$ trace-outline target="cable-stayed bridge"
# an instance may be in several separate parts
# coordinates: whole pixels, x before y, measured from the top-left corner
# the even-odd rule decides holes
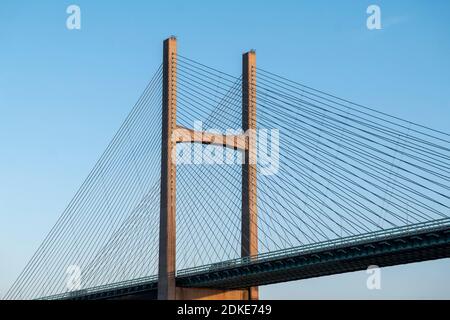
[[[243,54],[242,75],[234,76],[177,53],[176,39],[170,38],[164,42],[163,61],[126,119],[74,197],[6,295],[6,299],[101,299],[112,298],[187,299],[206,298],[257,299],[259,285],[282,282],[366,269],[370,265],[387,266],[450,257],[450,135],[439,131],[391,116],[285,78],[256,65],[256,52]]]

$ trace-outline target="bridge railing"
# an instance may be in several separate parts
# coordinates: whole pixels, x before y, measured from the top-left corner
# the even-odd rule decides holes
[[[400,236],[407,236],[417,234],[423,232],[431,232],[446,226],[450,226],[450,217],[437,220],[414,224],[358,235],[341,238],[304,245],[291,248],[278,250],[247,257],[233,259],[217,263],[184,269],[177,271],[177,276],[184,277],[206,272],[217,271],[223,269],[227,269],[231,267],[237,267],[253,263],[274,260],[281,257],[295,256],[299,254],[308,254],[329,249],[337,249],[340,247],[345,247],[351,245],[358,245],[377,240],[381,241]]]
[[[40,298],[37,300],[54,300],[73,299],[78,297],[85,296],[92,294],[96,294],[109,291],[112,289],[123,288],[131,287],[139,285],[146,284],[157,281],[158,277],[157,275],[154,275],[125,281],[98,286],[85,289],[75,290],[77,291],[71,291],[55,295]]]
[[[431,232],[450,226],[450,218],[444,218],[442,219],[383,230],[373,232],[365,234],[330,240],[291,248],[268,252],[253,256],[233,259],[216,263],[190,268],[184,269],[177,271],[177,277],[191,276],[197,274],[246,265],[251,263],[268,261],[283,257],[295,256],[299,254],[308,254],[321,251],[328,249],[337,249],[340,247],[346,247],[350,245],[358,245],[374,241],[381,241],[400,236],[410,236],[424,232]],[[92,294],[96,294],[109,291],[113,289],[117,289],[131,287],[158,281],[158,275],[154,275],[145,277],[78,290],[40,298],[40,300],[54,300],[71,299]]]

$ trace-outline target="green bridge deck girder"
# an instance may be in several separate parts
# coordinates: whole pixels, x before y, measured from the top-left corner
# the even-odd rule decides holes
[[[342,273],[367,269],[371,265],[382,267],[450,257],[450,218],[435,221],[375,232],[362,235],[344,238],[262,254],[255,256],[231,260],[204,266],[177,271],[176,286],[187,287],[199,287],[231,289],[270,284]],[[46,297],[41,299],[102,299],[127,298],[138,299],[142,298],[155,299],[157,288],[157,276],[143,278]]]

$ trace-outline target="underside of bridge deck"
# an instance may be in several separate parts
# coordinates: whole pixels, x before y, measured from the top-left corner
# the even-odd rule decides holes
[[[226,267],[219,269],[205,269],[201,272],[178,275],[176,279],[177,291],[177,299],[247,299],[248,291],[248,287],[324,276],[367,269],[370,265],[376,265],[380,267],[391,266],[450,257],[450,226],[445,226],[420,232],[401,234],[371,241],[363,241],[351,243],[345,245],[325,247],[321,250],[291,252],[268,259],[260,259],[239,264],[230,264]],[[157,281],[153,280],[137,284],[125,286],[120,284],[107,290],[100,290],[89,293],[74,293],[70,296],[60,297],[66,299],[157,299]]]

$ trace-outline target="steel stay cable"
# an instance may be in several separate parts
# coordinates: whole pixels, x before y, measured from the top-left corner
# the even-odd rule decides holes
[[[123,133],[124,131],[123,132],[124,126],[121,127],[122,131],[119,133]],[[110,147],[109,151],[110,150],[113,149],[111,147],[112,145],[111,143],[109,147]],[[117,138],[119,136],[121,136],[116,134],[115,138],[116,137]],[[100,160],[99,163],[102,163]],[[103,157],[102,161],[104,159]],[[126,118],[129,119],[131,118]],[[142,101],[141,99],[140,101]],[[105,153],[104,154],[105,156]]]
[[[34,266],[37,258],[40,254],[47,246],[50,241],[57,233],[57,227],[67,219],[67,213],[79,197],[101,165],[110,152],[115,141],[120,137],[123,132],[123,127],[132,120],[134,115],[139,109],[139,101],[143,98],[141,97],[137,103],[113,138],[112,140],[84,182],[61,216],[47,235],[47,236],[41,244],[30,261],[14,283],[8,291],[6,297],[7,298],[13,295],[16,287],[20,287],[21,283],[27,278],[25,275],[27,271]],[[144,91],[143,95],[144,97],[151,84],[154,78],[149,83]],[[158,74],[157,70],[154,77]]]

